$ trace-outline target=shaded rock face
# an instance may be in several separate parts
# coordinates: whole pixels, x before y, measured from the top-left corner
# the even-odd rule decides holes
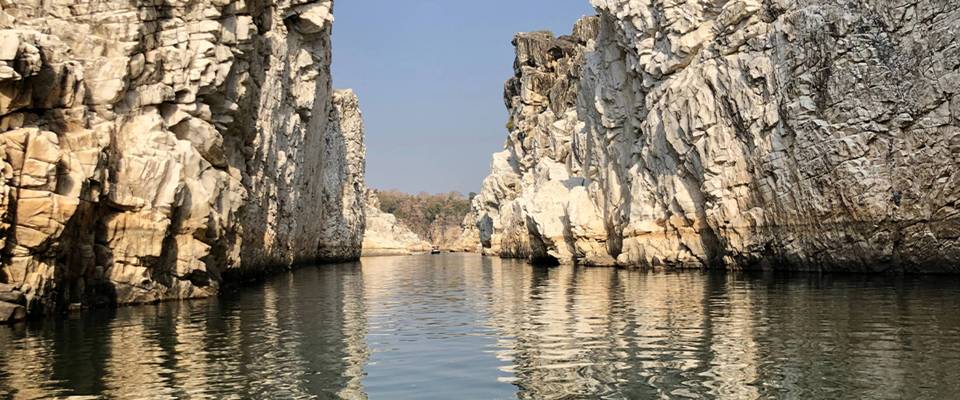
[[[556,261],[671,268],[732,268],[765,267],[803,270],[960,272],[960,185],[960,129],[957,108],[960,79],[960,9],[954,1],[922,1],[904,5],[868,0],[833,2],[810,0],[691,2],[673,5],[644,0],[592,1],[599,13],[596,36],[585,43],[575,105],[550,103],[548,108],[522,98],[511,102],[511,135],[506,152],[494,156],[493,172],[485,183],[478,224],[486,251],[507,256],[553,257]],[[546,108],[575,113],[567,128],[544,134],[543,124],[521,124],[530,119],[560,126]],[[520,69],[521,87],[544,95],[543,85],[535,78],[543,72]],[[536,152],[562,141],[567,155]],[[518,61],[531,58],[524,46],[518,45]],[[529,145],[514,138],[538,138]]]
[[[24,294],[11,285],[0,283],[0,324],[9,323],[19,321],[26,317],[26,309],[24,306],[26,303],[26,298]]]
[[[356,97],[350,92],[333,92],[329,84],[331,1],[264,1],[246,0],[144,2],[52,1],[3,2],[0,13],[0,159],[5,177],[0,181],[0,211],[3,266],[0,279],[24,294],[30,313],[56,310],[68,304],[133,303],[212,296],[226,277],[262,273],[301,261],[354,259],[359,256],[363,225],[364,142]]]
[[[362,244],[362,256],[371,256],[405,255],[431,252],[432,245],[423,239],[402,223],[392,214],[382,211],[379,199],[373,190],[369,190],[366,195],[365,209],[366,224]]]

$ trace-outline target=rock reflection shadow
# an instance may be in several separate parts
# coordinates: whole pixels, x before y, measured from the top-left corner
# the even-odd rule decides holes
[[[600,268],[588,269],[565,267],[542,269],[495,261],[491,264],[490,322],[500,335],[498,356],[505,364],[502,369],[513,374],[519,397],[532,399],[582,397],[627,398],[712,398],[735,399],[778,398],[856,398],[868,392],[870,398],[944,398],[960,388],[960,384],[935,373],[946,364],[954,372],[960,361],[960,321],[947,302],[960,291],[955,278],[943,283],[934,278],[893,278],[893,282],[857,276],[826,278],[814,275],[754,276],[735,273],[655,273]]]
[[[41,398],[60,396],[104,395],[111,398],[195,398],[252,397],[313,398],[319,397],[364,398],[361,380],[366,354],[362,275],[358,263],[318,268],[308,268],[267,282],[261,287],[226,295],[220,300],[198,301],[126,308],[113,312],[97,312],[61,321],[43,321],[0,330],[0,397]]]
[[[960,316],[956,312],[960,280],[949,277],[880,277],[719,273],[656,273],[601,268],[533,267],[520,262],[465,255],[444,255],[370,259],[357,263],[303,269],[212,300],[134,307],[0,328],[0,398],[41,398],[90,395],[117,398],[486,398],[608,398],[797,399],[818,398],[931,399],[954,398],[960,387]]]

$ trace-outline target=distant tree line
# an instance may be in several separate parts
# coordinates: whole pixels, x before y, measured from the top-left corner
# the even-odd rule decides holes
[[[466,215],[471,210],[470,201],[475,193],[465,196],[458,192],[452,192],[433,194],[422,192],[418,194],[410,194],[394,190],[376,190],[380,202],[382,211],[393,214],[401,222],[424,239],[441,246],[447,241],[459,234],[460,225]]]

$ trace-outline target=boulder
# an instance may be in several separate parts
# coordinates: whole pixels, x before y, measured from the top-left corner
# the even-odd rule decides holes
[[[16,31],[10,30],[0,30],[0,61],[12,61],[16,59],[20,45],[20,38]]]
[[[0,301],[0,324],[10,323],[20,321],[26,318],[26,310],[24,306],[18,304],[14,304],[4,301]]]
[[[8,291],[0,290],[0,301],[15,304],[22,305],[26,305],[26,298],[24,294],[20,291],[12,290]]]

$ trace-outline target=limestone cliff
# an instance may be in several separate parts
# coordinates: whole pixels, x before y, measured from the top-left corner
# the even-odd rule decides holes
[[[373,189],[367,192],[365,205],[366,227],[363,238],[362,247],[362,256],[371,256],[406,255],[430,252],[432,248],[431,244],[423,239],[403,224],[392,214],[382,211],[379,199]]]
[[[484,181],[480,192],[473,202],[473,206],[484,254],[546,261],[604,263],[612,262],[603,243],[606,239],[600,214],[586,191],[587,180],[577,175],[573,163],[576,134],[583,128],[576,107],[581,72],[587,45],[595,35],[599,21],[595,16],[579,20],[571,36],[554,37],[550,32],[519,33],[514,40],[517,56],[514,66],[516,74],[505,85],[505,101],[510,113],[508,124],[509,134],[504,151],[493,155],[492,172]]]
[[[554,39],[535,34],[519,35],[517,42],[517,74],[507,88],[511,132],[505,153],[495,154],[492,174],[484,183],[478,222],[485,251],[496,254],[592,264],[616,264],[626,266],[744,268],[761,266],[805,270],[960,272],[960,167],[960,4],[952,0],[924,0],[904,4],[885,1],[756,0],[661,2],[645,0],[592,0],[600,19],[588,30],[581,21],[574,40]]]
[[[3,266],[0,281],[22,294],[30,312],[54,311],[68,304],[135,303],[210,296],[226,277],[261,273],[302,261],[357,259],[363,229],[364,147],[356,96],[330,90],[330,34],[332,21],[330,0],[100,1],[27,0],[0,3],[0,160],[5,175],[0,180],[0,211]]]

